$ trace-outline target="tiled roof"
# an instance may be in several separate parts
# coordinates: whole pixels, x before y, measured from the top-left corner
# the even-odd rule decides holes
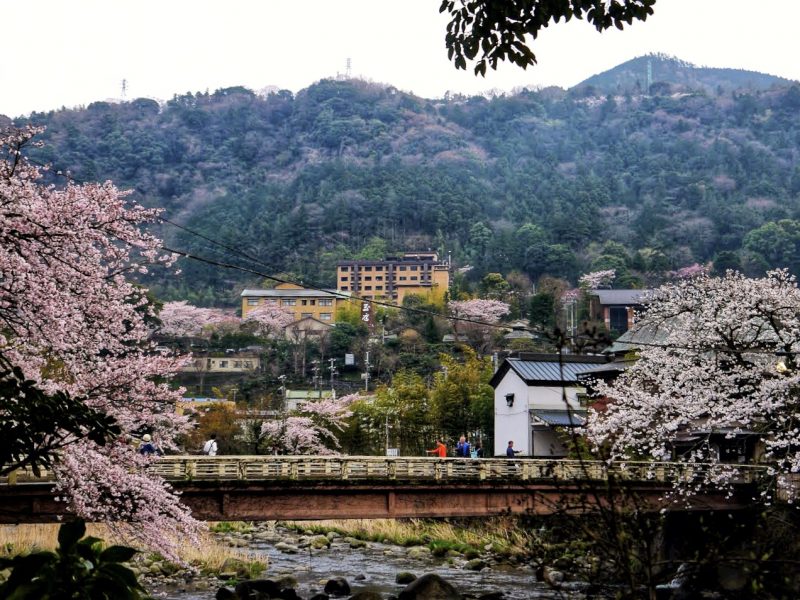
[[[564,356],[560,363],[557,356],[529,354],[527,358],[510,357],[505,359],[501,366],[491,379],[490,384],[495,387],[510,368],[529,385],[533,384],[570,383],[578,383],[578,374],[598,365],[606,363],[608,358],[599,356],[582,356],[570,355]]]
[[[651,290],[633,289],[620,289],[618,290],[592,290],[591,294],[597,296],[601,305],[633,305],[642,304]]]

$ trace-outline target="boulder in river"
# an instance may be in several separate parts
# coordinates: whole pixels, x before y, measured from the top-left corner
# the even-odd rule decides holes
[[[467,561],[469,562],[465,563],[463,568],[466,570],[476,571],[480,571],[486,568],[487,566],[486,562],[478,558]]]
[[[349,584],[343,577],[338,577],[327,580],[323,591],[331,596],[346,596],[350,595],[351,591]]]
[[[398,572],[394,581],[398,584],[407,585],[414,581],[417,577],[413,573],[407,572]]]
[[[219,588],[214,596],[215,600],[238,600],[237,594],[232,590],[226,587]]]
[[[425,574],[414,581],[404,588],[398,596],[398,600],[462,600],[462,596],[452,585],[436,574]]]
[[[253,592],[262,593],[274,598],[277,598],[281,591],[281,587],[279,583],[273,580],[267,579],[260,579],[258,580],[252,580],[244,581],[238,584],[235,589],[237,595],[241,598],[249,598]]]

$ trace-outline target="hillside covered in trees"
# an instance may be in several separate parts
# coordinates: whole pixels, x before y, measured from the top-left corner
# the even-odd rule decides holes
[[[120,103],[96,102],[83,109],[36,113],[14,122],[45,125],[44,148],[34,149],[37,159],[82,181],[111,179],[147,206],[164,207],[167,218],[259,258],[259,263],[245,263],[200,238],[166,225],[160,233],[174,247],[267,272],[291,272],[308,283],[333,285],[335,260],[353,257],[379,257],[386,252],[430,248],[451,254],[456,267],[471,266],[466,278],[477,281],[488,272],[521,272],[533,281],[545,274],[573,280],[584,271],[615,268],[618,287],[655,284],[666,272],[697,262],[759,274],[769,267],[784,266],[800,271],[800,85],[776,80],[773,87],[726,89],[717,71],[706,85],[700,69],[686,84],[663,82],[644,94],[629,90],[618,93],[584,85],[568,91],[552,88],[491,98],[451,96],[432,101],[390,87],[357,80],[323,80],[295,94],[283,90],[260,96],[242,87],[178,96],[162,105],[146,98]],[[234,303],[242,286],[259,280],[254,275],[182,260],[182,275],[151,283],[162,297],[186,299],[197,304]]]

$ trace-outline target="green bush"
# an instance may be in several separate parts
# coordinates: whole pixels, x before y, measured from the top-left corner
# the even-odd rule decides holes
[[[16,556],[11,558],[0,558],[0,570],[11,569],[11,574],[0,587],[0,597],[9,600],[141,600],[149,598],[139,583],[133,571],[123,564],[134,556],[138,551],[128,547],[116,545],[103,549],[102,540],[94,537],[84,537],[86,530],[85,524],[81,519],[61,525],[58,536],[59,546],[55,552],[45,551]]]

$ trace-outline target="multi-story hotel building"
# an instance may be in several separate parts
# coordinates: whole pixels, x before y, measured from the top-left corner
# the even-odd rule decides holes
[[[246,317],[248,312],[260,306],[269,305],[285,308],[293,312],[296,320],[311,317],[324,322],[333,323],[335,318],[337,303],[347,301],[343,294],[333,290],[317,290],[307,289],[295,284],[283,283],[272,289],[246,289],[241,293],[242,303],[242,318]]]
[[[401,305],[405,296],[411,294],[424,295],[434,290],[445,292],[449,290],[450,276],[450,266],[448,262],[439,260],[436,252],[410,252],[398,257],[388,257],[383,260],[361,260],[341,261],[337,263],[337,289],[343,293],[351,293],[356,296],[370,299],[382,298]]]

